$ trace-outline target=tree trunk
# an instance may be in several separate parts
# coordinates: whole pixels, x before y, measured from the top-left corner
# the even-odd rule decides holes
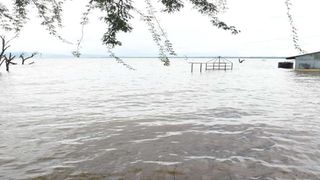
[[[9,72],[9,64],[11,63],[6,63],[6,71]]]

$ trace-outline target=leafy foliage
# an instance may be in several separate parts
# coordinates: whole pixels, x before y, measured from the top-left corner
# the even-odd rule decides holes
[[[301,54],[305,54],[306,52],[306,51],[302,49],[299,43],[299,40],[298,31],[294,23],[293,18],[291,14],[291,8],[292,4],[290,0],[286,0],[285,3],[285,4],[287,8],[287,14],[291,28],[292,34],[292,39],[294,46],[295,49]]]
[[[10,13],[6,6],[4,6],[0,1],[0,27],[6,31],[12,31],[13,29],[13,23],[16,22],[17,22],[17,20],[13,18],[12,14],[10,14]]]
[[[108,47],[108,51],[110,55],[110,57],[114,58],[117,62],[121,64],[127,68],[134,71],[135,70],[137,70],[131,66],[123,61],[120,57],[116,56],[114,52],[113,53],[110,47]]]
[[[81,36],[77,43],[77,49],[71,53],[77,57],[81,57],[80,48],[84,33],[84,28],[89,20],[88,16],[93,9],[97,9],[106,14],[101,18],[107,25],[107,29],[102,38],[103,43],[107,46],[108,52],[120,63],[131,69],[133,69],[111,51],[112,48],[118,45],[122,44],[117,38],[117,34],[120,32],[130,32],[133,28],[129,21],[133,18],[133,13],[138,14],[145,23],[146,23],[154,41],[158,47],[160,59],[165,65],[170,65],[169,56],[176,56],[172,43],[168,39],[167,34],[161,26],[156,16],[156,11],[151,0],[144,0],[146,5],[145,12],[136,8],[134,0],[88,0],[87,8],[83,15],[81,23]],[[15,32],[16,36],[18,35],[28,20],[28,8],[31,7],[36,8],[38,15],[42,20],[41,24],[46,27],[50,34],[57,37],[62,41],[66,43],[73,44],[60,36],[57,29],[63,26],[62,25],[63,3],[67,0],[11,0],[11,4],[13,5],[13,9],[11,10],[3,3],[0,2],[0,28],[6,31],[11,31]],[[212,25],[235,34],[241,32],[233,26],[230,26],[218,18],[218,14],[224,12],[227,8],[227,0],[158,0],[159,3],[163,5],[161,12],[168,13],[173,13],[180,10],[185,7],[185,3],[191,3],[200,13],[209,17]],[[300,53],[306,53],[300,46],[298,32],[291,14],[291,0],[284,0],[287,8],[287,15],[291,28],[294,47]],[[4,60],[4,53],[0,56],[0,66]]]
[[[81,43],[83,39],[84,29],[89,20],[88,16],[93,9],[101,10],[105,15],[100,19],[104,21],[107,26],[106,32],[103,34],[102,41],[107,47],[108,51],[117,61],[130,69],[135,69],[128,65],[110,50],[115,47],[122,44],[117,38],[117,34],[120,32],[130,32],[133,28],[129,21],[133,18],[133,13],[138,14],[147,25],[154,41],[158,47],[160,60],[167,66],[170,65],[169,56],[176,56],[172,43],[168,39],[167,34],[161,26],[156,16],[156,11],[151,0],[145,0],[146,8],[146,13],[143,12],[137,9],[133,0],[88,0],[87,8],[83,15],[81,23],[82,27],[81,32],[81,36],[76,44],[77,48],[71,53],[76,57],[81,57],[80,49]],[[38,15],[42,20],[41,25],[45,26],[49,33],[66,43],[73,44],[58,34],[58,28],[62,27],[63,3],[67,0],[12,0],[13,9],[12,13],[4,4],[0,3],[0,28],[1,28],[7,31],[13,31],[18,35],[27,21],[28,21],[28,8],[32,7],[36,8]],[[169,13],[173,13],[182,9],[185,3],[191,3],[200,13],[208,16],[213,25],[224,30],[231,31],[232,34],[236,34],[240,32],[233,26],[228,25],[217,17],[218,12],[226,10],[226,0],[215,0],[214,3],[209,0],[161,0],[158,2],[164,6],[162,12]]]
[[[184,5],[182,1],[180,0],[161,0],[161,2],[165,7],[164,12],[173,13],[171,12],[179,11],[182,7],[183,9]]]
[[[42,20],[41,24],[45,26],[49,33],[57,37],[66,43],[70,43],[61,37],[56,29],[62,26],[62,20],[63,4],[65,0],[11,0],[14,8],[13,12],[10,12],[6,6],[0,3],[0,17],[1,27],[7,30],[14,30],[19,33],[28,19],[28,7],[34,7],[37,9],[38,15]],[[89,0],[88,5],[89,9],[98,9],[105,13],[102,19],[107,25],[107,29],[103,36],[102,40],[104,44],[114,47],[122,44],[117,38],[117,34],[120,32],[130,32],[133,28],[129,21],[133,18],[132,13],[135,8],[133,0]],[[207,0],[161,0],[160,2],[164,7],[164,12],[171,13],[178,11],[184,7],[184,3],[188,2],[193,4],[196,9],[201,13],[209,16],[213,25],[225,30],[229,30],[234,34],[240,32],[233,26],[229,26],[224,22],[220,21],[217,17],[217,13],[219,12],[219,6],[225,6],[225,0],[216,0],[216,3],[212,3]],[[90,11],[86,11],[88,14]]]
[[[235,28],[234,26],[230,26],[226,24],[226,23],[222,21],[217,17],[217,13],[219,13],[217,5],[209,2],[206,0],[190,0],[196,9],[198,9],[199,12],[210,17],[213,25],[224,30],[229,30],[233,33],[231,34],[238,34],[240,31]],[[218,1],[222,3],[225,1]]]

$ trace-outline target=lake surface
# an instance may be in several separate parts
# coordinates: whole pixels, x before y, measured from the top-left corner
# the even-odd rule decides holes
[[[175,179],[260,180],[283,179],[320,179],[320,73],[303,73],[277,68],[277,62],[282,60],[248,60],[240,64],[235,58],[233,71],[210,71],[199,73],[196,66],[194,72],[190,74],[190,66],[184,59],[173,59],[170,67],[165,67],[156,59],[128,59],[127,63],[135,67],[137,71],[131,71],[113,60],[103,59],[49,59],[36,61],[35,65],[23,66],[12,66],[11,73],[6,73],[2,66],[0,78],[0,179]]]

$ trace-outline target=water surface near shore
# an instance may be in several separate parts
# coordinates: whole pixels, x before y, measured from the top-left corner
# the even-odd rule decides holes
[[[240,64],[237,59],[233,60],[235,68],[231,71],[210,71],[199,73],[196,66],[194,72],[190,74],[190,66],[184,59],[173,59],[171,67],[165,67],[156,59],[128,59],[126,62],[135,67],[137,71],[131,71],[112,60],[98,59],[53,59],[37,60],[36,64],[29,66],[13,66],[9,74],[1,69],[0,86],[0,179],[28,179],[37,178],[62,179],[85,179],[89,178],[106,179],[262,179],[320,179],[320,100],[319,95],[320,83],[320,73],[303,73],[277,68],[277,62],[283,60],[248,60]]]

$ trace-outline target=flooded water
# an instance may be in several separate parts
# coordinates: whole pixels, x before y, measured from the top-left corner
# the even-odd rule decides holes
[[[113,60],[95,59],[62,59],[58,60],[37,60],[36,64],[28,66],[13,66],[9,75],[1,68],[0,83],[0,179],[175,179],[260,180],[283,179],[320,179],[320,100],[319,96],[320,82],[320,73],[299,73],[292,70],[277,69],[277,60],[247,60],[241,64],[234,60],[234,69],[230,71],[211,71],[199,73],[196,66],[194,72],[190,74],[190,65],[183,60],[172,60],[171,67],[164,67],[157,59],[131,59],[126,62],[135,67],[137,71],[130,71]]]

